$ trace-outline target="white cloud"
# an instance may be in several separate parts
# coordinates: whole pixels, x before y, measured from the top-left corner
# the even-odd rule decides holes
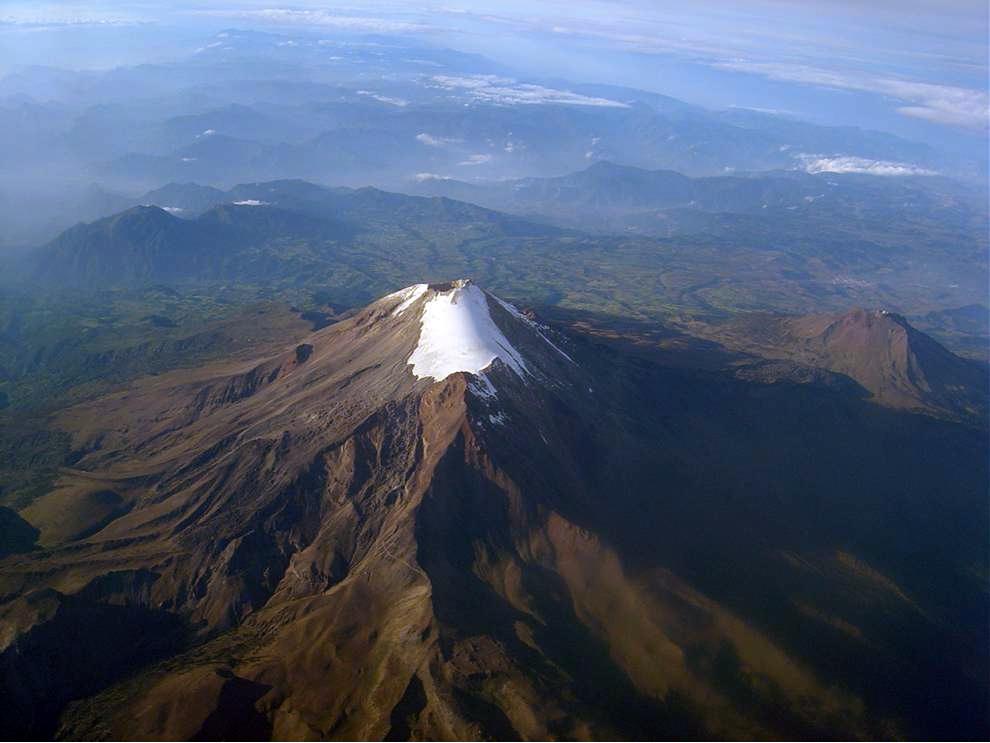
[[[434,136],[424,132],[416,135],[415,139],[421,143],[433,147],[442,147],[451,144],[460,142],[460,139]]]
[[[474,166],[486,164],[491,161],[492,157],[490,154],[474,154],[469,156],[466,160],[459,162],[458,165],[465,166]]]
[[[363,90],[358,90],[357,93],[371,98],[380,102],[400,107],[404,107],[408,105],[408,101],[397,97],[384,96],[373,91]]]
[[[433,180],[451,180],[450,176],[446,176],[438,174],[425,172],[420,172],[415,175],[414,178],[417,182],[425,182]]]
[[[162,209],[170,214],[176,215],[185,212],[185,209],[181,207],[169,206],[163,206]]]
[[[270,204],[270,202],[262,201],[254,199],[249,199],[245,200],[233,201],[233,205],[244,206],[265,206]]]
[[[768,79],[807,84],[823,87],[884,95],[907,104],[896,108],[901,114],[940,123],[976,129],[986,128],[990,119],[990,96],[986,91],[947,85],[935,84],[861,74],[840,72],[804,65],[755,62],[743,59],[714,62],[716,68],[762,75]]]
[[[102,14],[87,8],[74,10],[66,3],[31,3],[20,7],[6,8],[0,16],[0,25],[29,27],[90,26],[129,26],[150,22],[139,17],[116,14]]]
[[[430,31],[431,27],[426,24],[365,16],[343,15],[326,10],[285,8],[268,8],[262,9],[205,10],[191,11],[196,14],[220,17],[239,18],[270,23],[326,27],[348,31],[382,33],[408,33]]]
[[[538,85],[518,82],[514,79],[490,75],[450,76],[446,75],[432,76],[433,85],[444,89],[464,92],[472,98],[480,101],[505,105],[523,105],[546,104],[596,106],[628,108],[627,104],[609,99],[587,96],[569,91],[553,89]]]
[[[876,160],[853,156],[826,156],[801,153],[798,157],[807,173],[854,173],[881,176],[888,176],[937,175],[937,172],[913,164],[893,161]]]
[[[197,49],[195,53],[198,54],[213,48],[221,47],[225,43],[222,41],[216,41],[218,42],[213,42]]]
[[[985,84],[972,87],[916,81],[874,71],[879,60],[889,69],[914,70],[925,64],[938,79],[954,80],[943,69],[977,72],[986,81],[986,2],[913,0],[867,3],[856,0],[836,2],[776,2],[760,4],[725,4],[734,10],[720,13],[668,7],[663,3],[614,3],[624,11],[601,14],[575,14],[564,23],[552,23],[533,15],[501,19],[503,23],[520,24],[520,31],[541,31],[615,46],[638,53],[668,55],[721,69],[758,74],[771,79],[865,92],[893,99],[894,109],[902,115],[944,124],[985,131],[990,117],[990,101]],[[834,7],[847,4],[857,10],[847,34],[834,33],[825,20],[833,14],[847,23],[851,17]],[[808,31],[803,8],[814,5],[816,17],[823,19],[822,32]],[[954,16],[964,5],[968,10]]]

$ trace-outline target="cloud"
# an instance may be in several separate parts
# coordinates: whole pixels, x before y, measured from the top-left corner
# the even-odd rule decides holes
[[[451,144],[461,142],[461,139],[434,136],[427,133],[420,133],[416,135],[415,139],[421,143],[433,147],[442,147]]]
[[[195,53],[198,54],[205,52],[205,51],[223,46],[224,42],[222,41],[216,41],[196,49]]]
[[[385,96],[372,91],[364,90],[355,91],[360,95],[366,96],[383,103],[400,107],[404,107],[408,105],[408,101],[402,98]]]
[[[880,176],[924,176],[937,175],[937,172],[912,164],[900,162],[868,159],[860,157],[843,155],[839,156],[825,156],[802,153],[797,156],[807,173],[849,173],[866,174]]]
[[[415,174],[414,179],[418,182],[426,182],[434,180],[451,180],[451,177],[433,173],[423,172]]]
[[[233,201],[233,205],[244,206],[265,206],[270,205],[270,202],[262,201],[254,199],[249,199],[245,200]]]
[[[30,5],[5,9],[0,15],[0,25],[23,27],[40,27],[44,28],[78,26],[128,26],[149,23],[147,19],[127,15],[94,13],[89,9],[74,11],[65,4],[47,4],[39,3]]]
[[[567,91],[549,88],[539,85],[518,82],[511,78],[500,77],[495,75],[477,75],[463,76],[437,75],[431,78],[433,86],[449,90],[463,92],[474,100],[503,105],[574,105],[628,108],[627,104],[609,99],[587,96]]]
[[[485,164],[491,161],[492,157],[490,154],[474,154],[469,156],[466,160],[459,162],[458,165],[463,166],[476,166]]]
[[[640,54],[667,55],[718,69],[761,75],[770,79],[868,93],[889,99],[895,113],[940,124],[985,131],[990,117],[990,102],[985,85],[987,16],[985,4],[962,0],[880,0],[870,4],[855,0],[776,0],[756,4],[700,3],[684,10],[659,3],[610,0],[596,9],[551,17],[517,11],[513,17],[485,16],[468,10],[474,17],[513,28],[516,33],[546,34],[591,45],[601,44]],[[911,79],[921,69],[941,84]],[[960,86],[960,71],[978,76]],[[880,69],[901,70],[903,74],[876,71]]]
[[[343,15],[328,10],[314,9],[279,8],[258,9],[207,10],[193,11],[196,15],[236,18],[277,24],[313,26],[338,29],[346,31],[382,33],[413,33],[431,31],[432,27],[426,24],[368,16]]]
[[[884,95],[906,104],[896,108],[902,114],[935,122],[974,129],[986,129],[990,120],[990,96],[986,91],[947,85],[919,82],[871,75],[841,72],[805,65],[757,62],[741,59],[713,63],[716,68],[761,75],[773,80],[806,84],[836,89]]]

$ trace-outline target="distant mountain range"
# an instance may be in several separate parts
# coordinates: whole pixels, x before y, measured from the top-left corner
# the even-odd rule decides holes
[[[896,219],[930,219],[941,227],[970,228],[975,234],[987,221],[986,201],[978,193],[943,178],[923,177],[881,178],[856,174],[828,173],[812,174],[794,170],[692,178],[671,170],[648,170],[601,161],[577,172],[558,177],[469,182],[430,176],[407,188],[414,193],[445,196],[535,218],[548,219],[562,225],[610,233],[634,233],[666,236],[704,231],[718,232],[724,229],[710,214],[732,214],[769,218],[781,224],[782,233],[796,220],[814,220],[834,229],[875,222],[880,217],[891,220],[896,231]]]
[[[197,283],[236,280],[260,287],[312,287],[333,296],[337,306],[360,306],[391,286],[422,278],[439,280],[445,275],[471,275],[512,296],[525,296],[539,302],[638,317],[668,318],[681,309],[715,319],[739,310],[801,314],[843,311],[851,306],[882,306],[907,315],[955,347],[983,359],[986,331],[939,314],[984,302],[987,262],[986,210],[939,182],[781,173],[694,179],[674,173],[600,164],[570,176],[477,186],[437,181],[436,190],[516,212],[499,211],[443,196],[413,196],[371,189],[329,188],[298,180],[243,184],[226,191],[192,183],[167,185],[135,200],[140,206],[69,230],[19,261],[8,255],[7,284],[88,289],[139,287],[160,282]]]
[[[298,177],[349,185],[374,183],[390,187],[417,173],[464,174],[505,177],[570,171],[594,161],[617,161],[641,167],[671,169],[697,176],[717,175],[728,171],[807,167],[806,160],[853,155],[866,163],[895,163],[920,171],[941,171],[947,161],[929,148],[888,135],[849,128],[827,128],[767,115],[715,112],[641,91],[603,86],[568,85],[569,94],[614,102],[615,106],[515,105],[495,98],[475,99],[470,87],[471,77],[447,76],[436,82],[424,77],[399,81],[374,91],[337,86],[307,91],[287,105],[242,102],[168,120],[148,122],[126,135],[127,149],[117,145],[114,152],[89,142],[88,152],[105,152],[105,159],[93,166],[93,175],[115,183],[144,184],[191,178],[222,186],[238,180]]]
[[[298,213],[274,209],[257,209],[250,206],[223,205],[213,208],[192,221],[180,219],[156,207],[135,207],[120,214],[70,229],[48,246],[36,259],[38,277],[54,283],[124,285],[142,282],[206,280],[237,276],[260,276],[265,272],[264,256],[259,257],[260,264],[251,265],[252,253],[261,247],[296,239],[318,242],[339,239],[350,234],[343,226],[330,220],[317,220]]]
[[[129,286],[163,282],[197,282],[233,279],[248,281],[277,281],[338,270],[340,263],[357,268],[377,259],[373,245],[363,251],[355,247],[371,241],[381,250],[399,250],[392,242],[407,234],[422,243],[424,235],[449,242],[479,239],[555,236],[561,230],[445,198],[427,198],[388,193],[373,189],[328,189],[298,180],[240,185],[227,192],[191,184],[167,186],[142,198],[162,205],[135,206],[117,215],[73,227],[29,257],[30,277],[44,284],[87,286]]]
[[[527,80],[480,56],[393,39],[364,46],[231,29],[208,39],[196,52],[170,62],[100,70],[71,71],[45,67],[23,67],[0,79],[0,173],[0,247],[45,241],[74,220],[104,216],[86,190],[91,182],[109,194],[137,194],[169,182],[196,182],[224,189],[241,182],[302,178],[335,185],[398,189],[414,177],[431,175],[460,180],[548,177],[603,161],[701,176],[781,169],[942,174],[980,188],[985,181],[985,158],[965,158],[888,134],[849,127],[824,127],[784,116],[742,109],[712,110],[641,89],[549,79]]]

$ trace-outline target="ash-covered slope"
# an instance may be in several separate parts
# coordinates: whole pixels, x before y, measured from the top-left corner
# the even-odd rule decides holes
[[[387,297],[285,354],[242,369],[210,369],[192,378],[179,374],[72,411],[64,419],[82,456],[46,503],[33,508],[47,551],[12,559],[0,576],[0,595],[24,597],[3,606],[6,677],[29,679],[6,695],[5,725],[36,732],[52,722],[48,703],[94,692],[121,670],[116,653],[96,631],[91,656],[61,646],[64,629],[89,613],[99,625],[103,606],[127,607],[128,616],[106,620],[137,628],[174,619],[161,643],[169,650],[237,628],[217,642],[239,644],[245,632],[282,660],[262,673],[283,676],[278,692],[283,698],[269,732],[278,737],[383,737],[395,723],[388,713],[420,684],[430,707],[420,724],[424,735],[474,737],[480,723],[452,699],[450,673],[471,675],[471,659],[461,671],[430,669],[438,655],[440,628],[428,570],[471,572],[449,548],[457,539],[449,498],[473,498],[505,541],[507,499],[518,498],[517,486],[489,460],[484,442],[524,416],[529,422],[514,428],[521,464],[553,483],[553,454],[547,455],[560,424],[549,410],[552,390],[574,389],[574,363],[533,323],[465,281],[415,287]],[[229,686],[212,665],[190,662],[192,677],[183,676],[180,708],[132,721],[114,735],[193,738],[217,715],[233,725],[238,712],[223,707]],[[68,531],[92,535],[64,545],[55,541],[65,502],[93,504],[72,511],[94,521]],[[41,673],[31,652],[54,644],[62,661]],[[95,504],[107,491],[118,500],[110,523]],[[154,691],[145,703],[170,707],[178,700],[172,691]],[[544,506],[532,500],[513,518],[524,522]],[[481,664],[509,665],[492,644]],[[154,656],[154,647],[136,657],[138,664]]]
[[[876,417],[877,407],[817,389],[756,389],[737,381],[661,369],[553,331],[467,281],[402,289],[276,356],[245,366],[219,366],[158,376],[64,413],[59,424],[72,433],[77,462],[29,512],[42,548],[0,561],[0,719],[8,734],[133,739],[250,738],[313,739],[871,736],[927,731],[950,710],[959,729],[977,730],[985,719],[982,642],[973,619],[986,595],[968,570],[982,559],[974,518],[987,476],[968,433]],[[910,540],[886,516],[891,500],[949,481],[948,470],[912,468],[919,447],[937,460],[942,446],[967,467],[953,468],[954,491],[930,509],[923,498],[907,498],[902,515]],[[948,676],[954,692],[915,713],[905,699]],[[852,471],[879,446],[904,454],[878,475]],[[933,579],[953,596],[920,594]],[[894,667],[903,683],[878,683]],[[946,547],[941,531],[953,530],[958,540]]]

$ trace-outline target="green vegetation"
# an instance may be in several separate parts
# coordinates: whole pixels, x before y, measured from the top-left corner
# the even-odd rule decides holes
[[[468,276],[505,298],[527,306],[551,307],[655,325],[724,318],[740,312],[765,311],[797,313],[844,311],[853,306],[886,307],[912,316],[959,352],[986,353],[969,326],[946,311],[983,301],[987,269],[984,239],[966,242],[973,224],[940,220],[931,212],[918,213],[901,222],[860,210],[848,225],[803,211],[778,212],[771,220],[754,214],[707,214],[703,230],[674,237],[595,235],[561,229],[444,198],[411,197],[374,190],[325,189],[298,181],[237,187],[238,198],[278,200],[274,207],[214,206],[194,220],[182,220],[155,208],[139,208],[71,230],[25,260],[0,292],[0,443],[6,456],[0,472],[0,503],[23,505],[46,490],[69,451],[68,441],[49,430],[48,414],[139,376],[235,355],[241,351],[289,344],[337,314],[407,285]]]

